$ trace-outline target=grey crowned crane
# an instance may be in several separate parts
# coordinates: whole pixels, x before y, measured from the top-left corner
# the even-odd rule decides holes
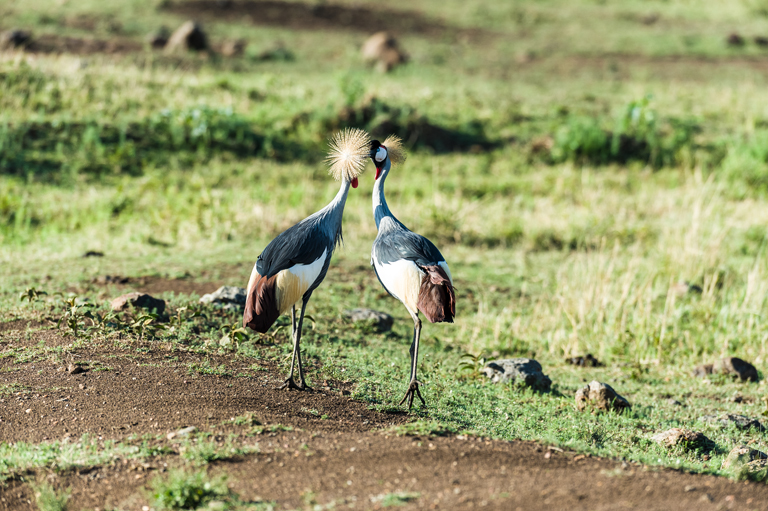
[[[349,129],[336,134],[330,141],[330,152],[326,160],[330,165],[330,173],[341,182],[340,190],[332,201],[324,208],[283,232],[270,242],[258,257],[249,280],[243,322],[243,326],[265,334],[281,314],[291,311],[293,351],[290,373],[281,388],[303,390],[307,388],[303,372],[300,354],[300,343],[302,327],[306,306],[313,292],[325,278],[334,248],[342,242],[342,217],[350,185],[355,189],[358,185],[357,176],[361,173],[370,154],[370,138],[364,130]],[[294,380],[294,366],[297,362],[299,375],[299,385]],[[301,307],[298,323],[296,316],[296,303],[301,299]]]
[[[443,256],[433,243],[424,237],[412,232],[391,213],[384,195],[384,184],[392,165],[404,162],[405,154],[399,138],[390,135],[383,144],[376,140],[371,141],[370,156],[376,167],[375,183],[373,190],[373,213],[378,232],[372,248],[371,263],[380,282],[389,294],[403,303],[414,321],[414,334],[410,350],[411,360],[410,378],[407,391],[400,403],[407,402],[409,410],[416,396],[426,405],[419,389],[421,383],[417,380],[418,350],[422,324],[419,315],[419,311],[431,322],[453,322],[455,314],[455,295],[450,270]]]

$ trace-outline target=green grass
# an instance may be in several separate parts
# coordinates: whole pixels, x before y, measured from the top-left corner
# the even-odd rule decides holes
[[[67,507],[67,503],[70,497],[70,492],[66,491],[58,492],[50,483],[42,482],[44,483],[30,484],[34,492],[37,506],[40,511],[66,511]]]
[[[121,56],[0,57],[0,310],[3,317],[58,320],[74,342],[67,350],[117,345],[129,355],[150,339],[163,349],[274,363],[285,373],[291,358],[286,323],[266,336],[234,332],[239,314],[199,306],[196,296],[166,295],[171,323],[152,317],[110,315],[104,290],[91,281],[101,275],[180,275],[244,286],[256,256],[273,236],[326,204],[338,189],[322,165],[325,141],[334,129],[351,124],[400,133],[412,151],[404,168],[394,170],[386,186],[390,207],[406,225],[436,242],[450,263],[458,293],[457,323],[424,326],[420,371],[429,408],[413,412],[417,421],[385,434],[449,434],[467,432],[497,438],[541,441],[584,452],[716,474],[723,458],[740,441],[768,450],[767,433],[729,429],[698,421],[700,416],[725,412],[766,417],[765,384],[740,384],[722,379],[694,380],[689,372],[697,364],[728,355],[740,356],[766,372],[768,318],[768,87],[760,64],[766,53],[751,37],[768,34],[768,8],[764,1],[716,2],[565,1],[523,2],[395,2],[386,8],[411,10],[480,35],[432,37],[406,31],[401,38],[412,63],[383,76],[366,67],[356,51],[366,34],[284,29],[211,19],[205,25],[214,41],[246,36],[251,55],[282,42],[295,59],[274,62],[143,53]],[[302,341],[310,382],[328,378],[354,383],[354,397],[382,410],[392,409],[405,390],[411,322],[403,307],[384,293],[367,263],[375,234],[368,195],[373,177],[363,174],[360,189],[351,191],[344,218],[345,246],[335,256],[327,279],[308,305],[315,327],[307,327]],[[32,28],[36,33],[140,39],[161,24],[175,26],[182,20],[149,0],[111,3],[35,0],[0,7],[4,24]],[[546,394],[491,385],[476,374],[480,360],[504,356],[537,357],[555,384]],[[610,384],[634,405],[624,415],[579,413],[572,402],[575,391],[593,378]],[[19,346],[1,333],[2,395],[25,391],[11,382],[14,366],[60,356],[63,348]],[[74,463],[70,445],[39,444],[9,455],[3,474]],[[649,438],[669,426],[702,430],[716,445],[711,452],[664,450]],[[346,324],[340,312],[361,305],[394,314],[395,330],[384,335]],[[226,363],[207,357],[187,368],[199,376],[233,376]],[[573,368],[563,358],[590,352],[606,364],[601,368]],[[216,460],[221,448],[197,444],[199,459]],[[742,48],[725,44],[732,31],[748,39]],[[699,285],[702,293],[678,293],[680,281]],[[80,28],[84,13],[95,19],[92,31]],[[87,249],[105,252],[104,258],[79,258]],[[88,463],[104,463],[109,458],[91,452]],[[747,399],[740,405],[728,399],[737,391]],[[72,290],[94,307],[79,307]]]

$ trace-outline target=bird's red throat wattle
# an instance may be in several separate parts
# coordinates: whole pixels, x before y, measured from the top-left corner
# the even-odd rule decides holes
[[[377,167],[376,166],[375,180],[376,180],[380,177],[382,170],[381,168]]]
[[[359,183],[358,182],[358,178],[356,177],[351,180],[351,185],[353,188],[357,188]]]

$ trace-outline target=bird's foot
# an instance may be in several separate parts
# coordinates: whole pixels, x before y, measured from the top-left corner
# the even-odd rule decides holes
[[[313,389],[307,385],[303,380],[298,384],[294,381],[292,377],[289,378],[281,385],[276,390],[293,389],[303,391],[312,391]]]
[[[421,401],[423,406],[426,406],[426,403],[420,392],[419,387],[422,383],[416,380],[412,380],[409,385],[408,389],[403,399],[399,402],[398,406],[402,405],[403,403],[407,401],[408,409],[411,409],[414,397],[418,397]]]
[[[277,388],[277,390],[291,389],[300,390],[304,390],[304,388],[297,385],[294,381],[292,377],[288,377],[282,385]]]

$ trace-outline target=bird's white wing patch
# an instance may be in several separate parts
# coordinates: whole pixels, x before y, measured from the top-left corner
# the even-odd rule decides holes
[[[278,309],[281,314],[287,312],[303,295],[318,278],[326,261],[327,255],[327,249],[325,249],[322,255],[316,260],[309,264],[298,264],[291,267],[278,273],[276,283],[276,294]]]
[[[447,263],[448,262],[442,261],[437,264],[446,272],[447,276],[453,286],[453,281],[451,273]]]
[[[422,280],[424,274],[414,262],[406,260],[400,260],[386,264],[382,264],[374,258],[374,265],[377,273],[384,287],[394,296],[402,302],[411,313],[417,313],[418,296]]]

